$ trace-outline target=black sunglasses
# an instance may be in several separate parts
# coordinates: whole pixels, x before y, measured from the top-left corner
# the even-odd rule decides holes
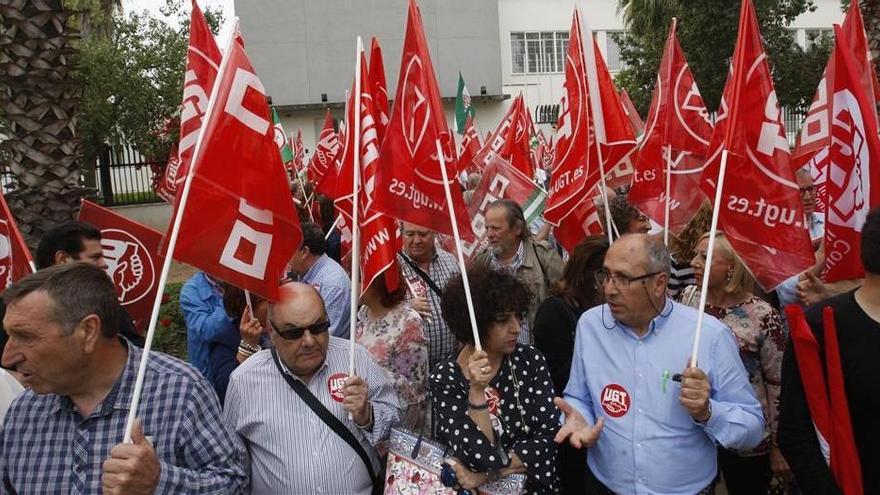
[[[307,330],[313,337],[328,331],[331,325],[331,323],[327,320],[303,327],[298,327],[292,326],[283,331],[279,331],[276,325],[269,320],[268,319],[270,325],[282,339],[289,340],[296,340],[301,338]]]

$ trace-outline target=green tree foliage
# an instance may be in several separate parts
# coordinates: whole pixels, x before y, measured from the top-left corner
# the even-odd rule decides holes
[[[642,115],[647,115],[668,30],[673,16],[678,18],[678,37],[709,111],[717,110],[726,80],[736,38],[739,16],[740,2],[727,0],[619,0],[619,7],[628,29],[626,36],[619,39],[622,60],[626,67],[616,78],[619,86],[626,88]],[[817,40],[809,50],[805,51],[796,44],[791,30],[786,27],[801,13],[815,9],[812,0],[753,0],[774,79],[778,99],[782,106],[793,108],[807,105],[811,102],[830,51],[831,40],[824,38]]]
[[[162,12],[166,19],[156,18],[145,12],[127,14],[101,12],[101,21],[110,23],[109,29],[95,28],[93,36],[84,37],[79,46],[78,71],[83,90],[78,119],[77,130],[85,145],[86,161],[91,164],[105,144],[132,144],[145,156],[164,159],[177,136],[176,120],[181,102],[188,39],[189,15],[182,10],[183,0],[167,0]],[[222,15],[216,11],[207,11],[206,16],[215,34],[222,22]],[[94,3],[99,0],[79,0]],[[175,17],[177,26],[172,26]]]

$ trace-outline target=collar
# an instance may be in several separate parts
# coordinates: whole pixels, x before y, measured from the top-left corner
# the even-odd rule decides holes
[[[604,327],[610,331],[619,328],[629,335],[639,340],[644,339],[651,334],[657,334],[665,324],[672,313],[674,309],[674,302],[668,297],[666,297],[664,307],[648,324],[648,330],[643,336],[639,337],[637,333],[630,327],[620,322],[612,317],[614,325]],[[603,307],[603,313],[607,307],[606,303]]]
[[[116,381],[110,391],[89,417],[98,417],[107,415],[113,410],[129,410],[137,372],[142,354],[142,350],[131,344],[127,339],[120,337],[120,341],[127,347],[127,359],[121,375]],[[49,409],[49,413],[74,412],[74,406],[72,400],[67,396],[54,394]]]
[[[514,256],[509,265],[503,265],[494,251],[490,249],[491,262],[492,262],[494,268],[499,269],[506,269],[514,272],[523,264],[525,251],[525,243],[521,240]]]
[[[283,373],[299,381],[308,386],[308,383],[303,380],[298,376],[291,371],[286,365],[279,353],[278,355],[278,362],[280,365]],[[316,371],[312,376],[313,378],[328,368],[327,360],[327,356],[325,354],[325,359]],[[329,346],[328,348],[328,354],[329,352]]]
[[[300,280],[304,281],[309,280],[316,275],[318,271],[322,269],[326,261],[327,257],[326,253],[318,257],[313,265],[309,269],[300,279]]]

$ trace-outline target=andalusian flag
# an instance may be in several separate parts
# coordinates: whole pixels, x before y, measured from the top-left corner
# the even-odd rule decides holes
[[[459,73],[459,78],[458,89],[455,106],[456,132],[461,135],[465,134],[467,116],[475,116],[475,111],[471,104],[471,98],[461,73]]]
[[[294,160],[294,156],[287,136],[283,129],[279,116],[274,106],[272,109],[272,115],[274,127],[274,143],[278,146],[280,154],[281,154],[282,162],[286,164]]]

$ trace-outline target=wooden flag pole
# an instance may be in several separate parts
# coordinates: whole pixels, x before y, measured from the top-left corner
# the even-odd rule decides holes
[[[727,149],[723,149],[722,152],[713,206],[711,224],[708,240],[706,259],[704,265],[699,304],[699,310],[698,314],[691,357],[691,367],[697,367],[698,350],[700,341],[707,297],[710,270],[713,259],[714,248],[723,187],[725,178],[728,155]]]
[[[458,228],[446,166],[445,156],[439,139],[435,141],[447,203],[447,207],[449,214],[453,232],[459,266],[462,278],[471,326],[473,334],[475,349],[478,351],[482,349],[475,317],[474,308],[467,272],[462,249],[462,242]]]
[[[353,116],[352,128],[354,142],[353,151],[353,186],[352,207],[351,276],[350,335],[349,376],[353,376],[355,372],[354,360],[357,314],[360,291],[360,266],[359,211],[360,175],[361,160],[360,151],[361,111],[361,55],[363,51],[362,38],[357,36],[357,46],[353,103],[354,107],[352,112]],[[353,418],[349,412],[349,419]]]
[[[140,362],[125,427],[124,440],[127,444],[132,442],[131,436],[135,419],[138,411],[143,383],[157,324],[161,302],[169,271],[190,191],[194,173],[203,145],[205,130],[215,110],[218,91],[225,72],[229,63],[229,54],[232,49],[239,23],[236,16],[228,38],[225,51],[212,89],[207,109],[204,115],[184,185],[168,242],[166,254],[159,279],[158,288],[154,302]]]

